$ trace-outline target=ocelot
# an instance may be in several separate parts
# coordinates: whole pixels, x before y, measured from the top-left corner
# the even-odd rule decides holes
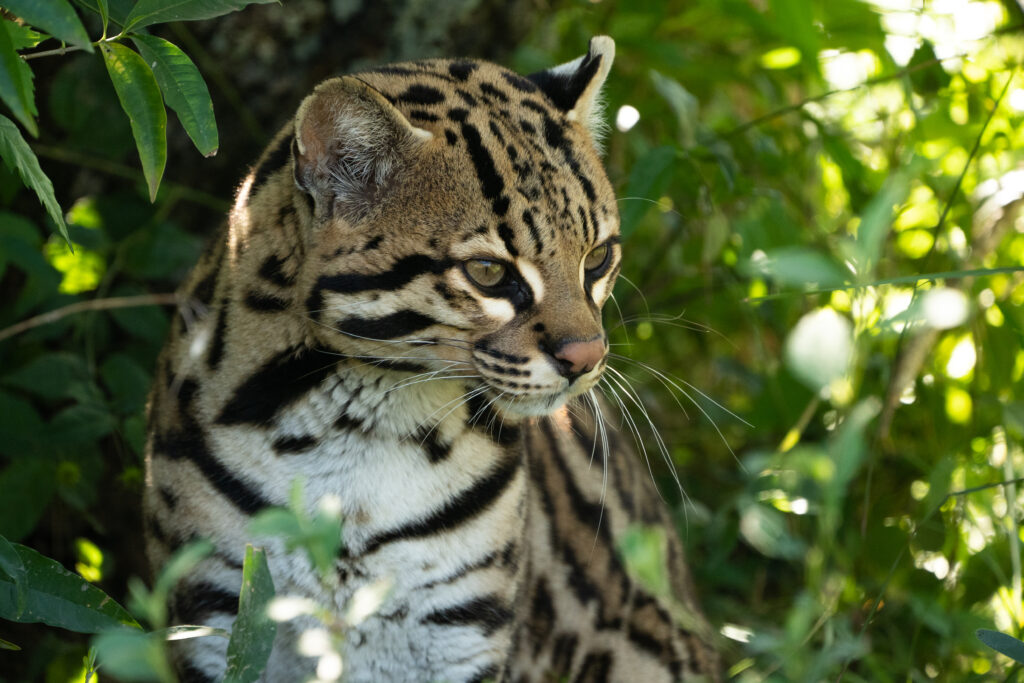
[[[175,549],[196,538],[211,540],[215,550],[173,590],[172,621],[230,628],[236,615],[244,549],[249,541],[266,546],[277,595],[302,595],[341,615],[358,589],[385,577],[393,586],[377,610],[346,634],[343,655],[345,681],[718,681],[719,665],[675,532],[644,463],[599,416],[603,406],[592,391],[606,366],[608,345],[600,314],[621,266],[616,199],[598,156],[599,93],[615,54],[611,38],[594,37],[585,56],[526,78],[485,61],[436,59],[385,66],[321,82],[241,184],[229,221],[183,286],[182,294],[201,315],[177,320],[161,357],[149,407],[146,508],[148,556],[157,569]],[[327,495],[341,501],[343,547],[336,561],[339,588],[327,592],[305,556],[247,532],[253,514],[285,503],[297,479],[311,505]],[[620,538],[636,522],[668,528],[667,563],[673,597],[654,596],[628,574],[616,548]],[[213,681],[225,672],[225,640],[201,637],[174,644],[173,653],[182,680]],[[263,680],[305,680],[317,662],[296,652],[296,642],[310,621],[282,622]]]

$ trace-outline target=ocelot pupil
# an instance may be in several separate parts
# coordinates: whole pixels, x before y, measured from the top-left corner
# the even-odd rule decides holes
[[[584,262],[584,266],[585,270],[592,271],[598,269],[605,263],[609,249],[608,245],[601,245],[590,252],[587,256]]]
[[[498,285],[505,279],[506,271],[506,266],[499,262],[480,259],[475,259],[466,263],[466,271],[469,276],[476,284],[486,287],[492,287]]]

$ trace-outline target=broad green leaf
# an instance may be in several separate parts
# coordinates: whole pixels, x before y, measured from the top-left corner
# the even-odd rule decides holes
[[[920,164],[915,161],[910,164],[909,168],[892,174],[881,189],[869,203],[862,213],[860,222],[857,228],[857,270],[862,279],[870,275],[874,270],[879,260],[885,240],[891,226],[896,206],[904,200],[910,188],[910,181],[912,170],[920,168]]]
[[[14,582],[16,589],[16,601],[15,616],[20,616],[25,610],[28,595],[26,570],[23,562],[15,549],[7,539],[0,535],[0,569]]]
[[[978,629],[975,634],[984,644],[1020,664],[1024,664],[1024,642],[1007,634],[987,629]]]
[[[155,200],[166,162],[166,113],[155,76],[150,68],[139,55],[126,46],[116,43],[102,43],[101,49],[107,69],[123,109],[129,118],[148,186],[151,201]]]
[[[21,50],[34,47],[49,37],[48,35],[38,32],[27,26],[18,24],[12,21],[3,21],[2,24],[10,38],[15,50]]]
[[[9,539],[20,539],[32,532],[56,491],[56,463],[49,458],[35,457],[22,457],[9,462],[0,472],[0,491],[4,491],[0,498],[0,533]]]
[[[111,406],[114,412],[122,414],[132,414],[141,411],[144,407],[151,382],[151,378],[145,370],[128,355],[120,353],[113,353],[103,362],[100,371],[104,384],[111,394],[112,401]]]
[[[48,442],[52,447],[65,447],[88,444],[93,442],[112,432],[116,425],[116,421],[113,415],[104,407],[98,407],[94,405],[78,404],[65,409],[54,416],[47,426]]]
[[[628,573],[637,580],[655,596],[664,597],[671,594],[670,579],[668,573],[667,547],[665,529],[661,527],[632,524],[618,540],[618,551],[626,566]]]
[[[127,18],[125,29],[135,29],[157,23],[208,19],[239,10],[250,4],[266,4],[278,0],[140,0]]]
[[[166,683],[176,680],[167,661],[162,638],[138,631],[121,630],[104,633],[94,639],[94,646],[97,652],[97,662],[102,676],[110,675],[124,681],[159,681]]]
[[[65,0],[0,0],[0,7],[6,9],[29,25],[40,29],[65,42],[92,53],[93,49],[87,33],[79,18],[70,3]]]
[[[672,146],[662,146],[650,150],[634,164],[624,195],[620,200],[621,220],[621,232],[624,237],[630,234],[644,215],[656,202],[672,175],[672,165],[677,157],[677,149]]]
[[[0,377],[0,383],[18,388],[37,396],[52,399],[65,398],[73,384],[90,381],[89,371],[81,357],[71,352],[59,352],[55,353],[42,354],[10,373]]]
[[[200,73],[188,56],[172,43],[153,35],[139,34],[133,36],[133,40],[141,55],[153,70],[167,106],[176,112],[187,133],[201,153],[208,157],[216,154],[218,147],[218,135],[212,102],[206,85]]]
[[[243,569],[243,581],[240,594],[238,616],[233,626],[227,652],[228,668],[224,683],[251,683],[257,680],[265,667],[271,651],[278,624],[270,619],[266,612],[267,605],[274,596],[274,588],[265,553],[262,549],[255,549],[251,544],[247,546]]]
[[[842,270],[832,259],[820,252],[804,247],[785,247],[774,249],[765,254],[759,254],[757,258],[752,258],[747,268],[750,273],[765,275],[783,285],[803,285],[814,284],[820,287],[833,287],[842,285],[846,280]]]
[[[0,155],[9,169],[17,171],[24,184],[35,192],[51,218],[58,227],[60,233],[70,246],[70,240],[62,212],[54,194],[53,186],[50,180],[43,172],[39,165],[37,157],[22,137],[15,124],[8,118],[0,115]]]
[[[0,31],[0,99],[8,106],[15,116],[34,137],[38,137],[38,129],[35,119],[37,111],[34,101],[33,74],[27,62],[20,57],[16,51],[9,32],[5,29]],[[5,24],[12,22],[4,20]]]
[[[794,559],[801,556],[806,550],[804,542],[790,533],[782,513],[763,504],[751,503],[742,511],[739,524],[741,534],[750,545],[765,556],[780,559]]]
[[[677,123],[679,127],[679,139],[684,149],[691,149],[696,143],[696,139],[698,123],[699,105],[697,98],[675,79],[666,76],[655,70],[651,70],[650,76],[656,89],[669,104],[676,116]]]
[[[40,436],[43,432],[43,420],[27,397],[20,397],[5,391],[0,391],[0,434],[4,435],[0,443],[0,453],[13,458],[31,455],[40,452],[39,446]]]
[[[12,544],[25,567],[25,580],[27,587],[27,598],[24,611],[19,615],[17,611],[16,589],[13,581],[6,577],[0,577],[0,618],[25,623],[41,623],[83,633],[98,633],[102,631],[127,627],[140,628],[130,614],[98,588],[90,584],[78,575],[67,570],[57,562],[25,546]]]

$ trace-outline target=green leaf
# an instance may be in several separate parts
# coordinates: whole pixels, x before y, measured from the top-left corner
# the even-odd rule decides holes
[[[27,573],[23,562],[15,549],[6,538],[0,535],[0,569],[14,582],[16,589],[16,607],[15,614],[19,618],[27,605]]]
[[[82,445],[91,443],[109,434],[116,426],[116,420],[106,409],[91,405],[79,404],[70,407],[58,413],[47,425],[48,443],[51,447],[65,447]]]
[[[72,385],[89,381],[90,377],[88,369],[80,356],[69,352],[57,352],[40,355],[14,371],[0,378],[0,382],[8,386],[13,386],[40,397],[52,399],[66,398]]]
[[[19,544],[12,544],[25,568],[25,579],[27,594],[25,609],[19,614],[17,608],[16,589],[12,579],[0,576],[0,618],[23,623],[41,623],[83,633],[98,633],[102,631],[127,627],[141,628],[128,612],[97,587],[93,586],[78,575],[67,570],[59,563]]]
[[[989,647],[1021,664],[1024,664],[1024,642],[1007,634],[987,629],[977,629],[976,634],[979,640]]]
[[[35,192],[46,209],[47,213],[57,226],[61,234],[70,246],[70,240],[61,209],[55,197],[52,183],[40,168],[37,157],[22,137],[15,124],[8,118],[0,115],[0,154],[8,168],[17,171],[24,184]]]
[[[267,4],[278,0],[139,0],[126,20],[125,30],[135,29],[157,23],[208,19],[239,10],[250,4]]]
[[[22,124],[34,137],[38,137],[38,129],[35,119],[37,112],[34,99],[33,74],[27,62],[18,55],[10,34],[6,28],[0,31],[0,98],[7,105]],[[2,24],[11,24],[12,22],[4,20]]]
[[[218,148],[218,135],[212,102],[206,85],[200,73],[188,56],[175,45],[161,38],[151,35],[139,34],[133,36],[133,40],[141,55],[153,70],[167,106],[176,112],[183,126],[199,151],[206,157],[215,155]]]
[[[684,149],[689,149],[695,146],[698,125],[699,105],[697,98],[675,79],[666,76],[655,70],[650,70],[650,76],[656,89],[668,103],[675,114],[679,129],[680,143]]]
[[[162,639],[143,632],[121,630],[104,633],[94,640],[99,667],[105,676],[110,675],[124,681],[175,681],[167,660]]]
[[[751,260],[745,270],[751,274],[755,273],[768,276],[782,285],[802,285],[815,284],[819,287],[838,287],[846,281],[842,269],[829,257],[817,251],[804,247],[782,247],[771,251]]]
[[[273,645],[277,624],[266,615],[266,607],[274,595],[274,588],[265,553],[262,549],[255,549],[251,544],[247,546],[243,569],[243,581],[240,594],[238,616],[233,626],[227,652],[228,668],[224,683],[251,683],[257,680],[265,667]]]
[[[38,452],[39,436],[43,431],[43,420],[27,398],[18,397],[4,391],[0,391],[0,434],[4,435],[0,443],[0,453],[15,458],[26,455],[30,455]]]
[[[112,395],[112,411],[122,414],[131,414],[141,411],[144,407],[151,382],[151,378],[141,366],[126,354],[114,353],[107,358],[101,367],[100,372],[104,383]]]
[[[3,25],[10,38],[15,50],[22,50],[28,48],[36,47],[39,43],[48,38],[46,34],[35,31],[28,26],[21,25],[11,21],[4,21]]]
[[[20,651],[21,647],[9,641],[0,638],[0,650],[7,650]]]
[[[129,119],[149,188],[150,200],[154,202],[166,163],[166,114],[157,81],[148,64],[136,53],[126,46],[116,43],[102,43],[101,49],[107,69],[122,107]]]
[[[672,165],[678,155],[674,146],[661,146],[653,149],[637,160],[631,173],[624,195],[621,199],[621,232],[624,237],[631,233],[645,213],[652,207],[672,176]]]
[[[0,471],[0,491],[4,492],[0,499],[0,533],[9,539],[20,539],[32,532],[56,491],[56,464],[51,459],[38,457],[25,457],[13,460]]]
[[[65,42],[83,49],[91,53],[93,49],[87,33],[75,11],[67,0],[0,0],[0,5],[28,24],[40,29]]]

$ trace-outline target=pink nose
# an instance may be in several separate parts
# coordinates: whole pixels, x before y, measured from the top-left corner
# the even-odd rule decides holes
[[[571,342],[560,347],[553,355],[562,365],[562,374],[568,378],[573,379],[592,370],[603,359],[605,352],[604,340],[599,338],[594,340],[587,341]]]

